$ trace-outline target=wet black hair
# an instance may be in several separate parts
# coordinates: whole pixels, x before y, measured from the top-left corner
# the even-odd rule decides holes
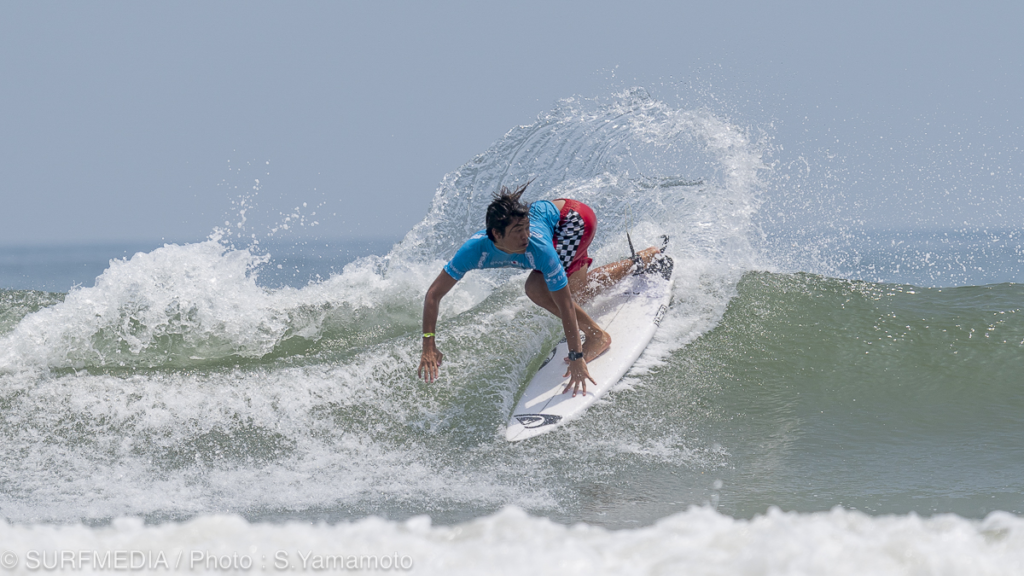
[[[497,231],[504,236],[506,228],[514,222],[529,215],[529,204],[522,202],[521,197],[529,184],[529,181],[511,191],[502,184],[500,191],[494,193],[492,202],[488,206],[486,214],[486,229],[488,237],[493,241],[495,240],[494,231]]]

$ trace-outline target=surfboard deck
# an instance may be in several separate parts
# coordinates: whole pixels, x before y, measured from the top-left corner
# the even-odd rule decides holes
[[[549,432],[579,416],[618,382],[632,366],[650,342],[670,304],[674,277],[674,262],[665,255],[663,263],[647,273],[627,277],[596,298],[588,313],[612,338],[612,345],[606,352],[588,364],[588,370],[598,385],[588,383],[586,397],[579,393],[573,398],[572,392],[562,393],[569,380],[565,374],[568,369],[564,359],[568,354],[568,348],[564,339],[557,344],[527,387],[513,411],[506,430],[506,440],[519,441]]]

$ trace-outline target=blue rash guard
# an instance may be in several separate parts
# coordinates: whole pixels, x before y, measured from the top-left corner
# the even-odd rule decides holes
[[[560,214],[552,202],[544,200],[532,203],[529,211],[530,223],[530,239],[525,254],[509,254],[497,249],[487,235],[485,230],[481,230],[464,243],[444,268],[445,272],[458,282],[467,272],[474,269],[512,267],[537,270],[543,273],[546,284],[551,292],[567,287],[568,280],[554,247],[553,242],[556,227],[560,219]]]

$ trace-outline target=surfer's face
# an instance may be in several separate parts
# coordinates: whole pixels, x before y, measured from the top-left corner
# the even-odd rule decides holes
[[[518,254],[524,254],[529,244],[529,217],[525,217],[514,221],[507,226],[503,234],[495,230],[494,233],[495,238],[494,245],[500,250],[507,253]]]

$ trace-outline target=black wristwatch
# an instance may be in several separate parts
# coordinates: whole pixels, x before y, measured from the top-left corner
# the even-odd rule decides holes
[[[569,351],[568,353],[568,357],[570,361],[573,361],[581,359],[585,356],[582,352]]]

